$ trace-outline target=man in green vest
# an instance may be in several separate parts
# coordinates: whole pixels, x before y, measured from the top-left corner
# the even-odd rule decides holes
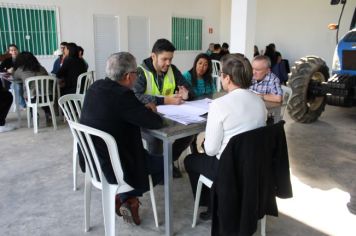
[[[171,64],[174,54],[175,48],[173,44],[166,39],[158,39],[153,46],[151,56],[143,61],[143,62],[137,69],[138,77],[133,89],[138,99],[153,110],[156,110],[156,105],[171,104],[177,105],[181,104],[186,100],[191,99],[194,95],[190,86],[186,81],[177,67]],[[173,144],[173,161],[176,161],[184,150],[190,145],[193,139],[193,136],[186,137],[176,140]],[[146,140],[148,151],[152,154],[162,155],[163,150],[162,141],[153,137],[145,135],[144,138]],[[173,177],[178,178],[182,176],[178,168],[173,165]]]

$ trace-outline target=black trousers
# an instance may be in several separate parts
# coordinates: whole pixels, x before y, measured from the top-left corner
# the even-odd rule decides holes
[[[164,160],[162,156],[151,155],[147,152],[145,156],[146,160],[146,167],[148,171],[152,178],[152,181],[154,186],[163,181],[164,173],[164,168],[163,164]],[[145,192],[149,191],[149,186],[146,187],[148,188],[142,189],[135,189],[129,192],[121,193],[119,194],[121,202],[125,202],[129,197],[138,197],[142,196]]]
[[[5,121],[10,108],[12,104],[13,98],[12,94],[8,91],[0,87],[0,126],[4,126],[5,125]]]
[[[192,154],[187,156],[184,162],[186,171],[188,173],[194,197],[195,198],[196,194],[197,184],[199,179],[200,173],[214,182],[218,167],[219,161],[215,156],[209,156],[204,153],[199,153],[197,154]],[[200,206],[210,206],[211,202],[210,201],[210,189],[204,185],[203,186],[200,201]]]

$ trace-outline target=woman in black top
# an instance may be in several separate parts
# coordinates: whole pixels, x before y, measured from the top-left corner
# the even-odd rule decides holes
[[[77,80],[79,75],[87,71],[87,67],[82,59],[79,58],[79,54],[77,45],[74,43],[69,43],[65,46],[64,53],[65,58],[62,66],[59,70],[56,75],[57,76],[61,91],[61,95],[69,94],[74,93],[76,92]]]

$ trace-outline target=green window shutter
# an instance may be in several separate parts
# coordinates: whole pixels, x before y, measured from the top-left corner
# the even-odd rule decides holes
[[[54,7],[26,6],[21,6],[13,4],[0,4],[0,47],[1,51],[6,50],[8,45],[13,43],[17,45],[20,51],[29,51],[36,55],[51,55],[57,48],[59,35],[57,31],[57,11]]]
[[[172,42],[175,46],[178,51],[193,51],[202,49],[202,19],[185,18],[177,17],[172,17]]]

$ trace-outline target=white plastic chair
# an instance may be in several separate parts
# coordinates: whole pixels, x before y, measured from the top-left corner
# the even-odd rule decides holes
[[[212,60],[212,76],[216,84],[216,88],[218,93],[221,89],[221,83],[219,77],[219,71],[221,67],[221,65],[220,61],[216,60]]]
[[[53,126],[55,130],[57,129],[56,118],[53,106],[54,104],[55,94],[57,86],[56,78],[52,76],[37,76],[31,77],[26,79],[25,82],[27,98],[26,104],[27,106],[27,114],[28,126],[30,129],[30,109],[32,109],[32,118],[34,129],[34,133],[38,133],[38,119],[37,115],[38,107],[43,107],[48,106],[51,113]]]
[[[88,232],[90,225],[90,211],[91,191],[92,185],[102,191],[102,203],[104,220],[105,236],[115,236],[115,197],[117,193],[125,193],[134,189],[124,181],[124,176],[121,164],[120,162],[118,150],[116,142],[112,135],[102,131],[68,120],[73,136],[78,143],[85,159],[86,168],[85,177],[84,205],[85,211],[85,231]],[[100,138],[104,141],[107,147],[113,169],[118,184],[109,184],[107,181],[105,176],[102,171],[99,160],[98,155],[94,146],[92,138],[94,136]],[[156,227],[158,227],[158,223],[156,206],[152,180],[151,176],[149,174],[150,195]]]
[[[197,186],[195,201],[194,205],[193,220],[192,227],[193,229],[196,225],[197,216],[199,205],[201,194],[202,188],[202,184],[206,185],[209,188],[211,188],[213,183],[213,181],[203,175],[200,175]],[[260,220],[261,222],[261,235],[264,236],[266,235],[265,231],[266,227],[266,216],[265,216]]]
[[[283,98],[281,110],[281,118],[283,119],[285,111],[289,103],[292,96],[292,90],[291,88],[284,85],[281,85],[281,86],[283,93]]]
[[[85,94],[90,85],[94,83],[94,71],[89,71],[84,73],[83,73],[78,76],[76,91],[76,94]]]
[[[59,98],[58,103],[64,114],[67,120],[70,120],[79,123],[79,120],[84,99],[84,95],[82,94],[68,94]],[[78,156],[77,143],[75,139],[73,139],[73,190],[76,191],[77,187],[77,177],[76,179],[77,174],[78,160]]]

